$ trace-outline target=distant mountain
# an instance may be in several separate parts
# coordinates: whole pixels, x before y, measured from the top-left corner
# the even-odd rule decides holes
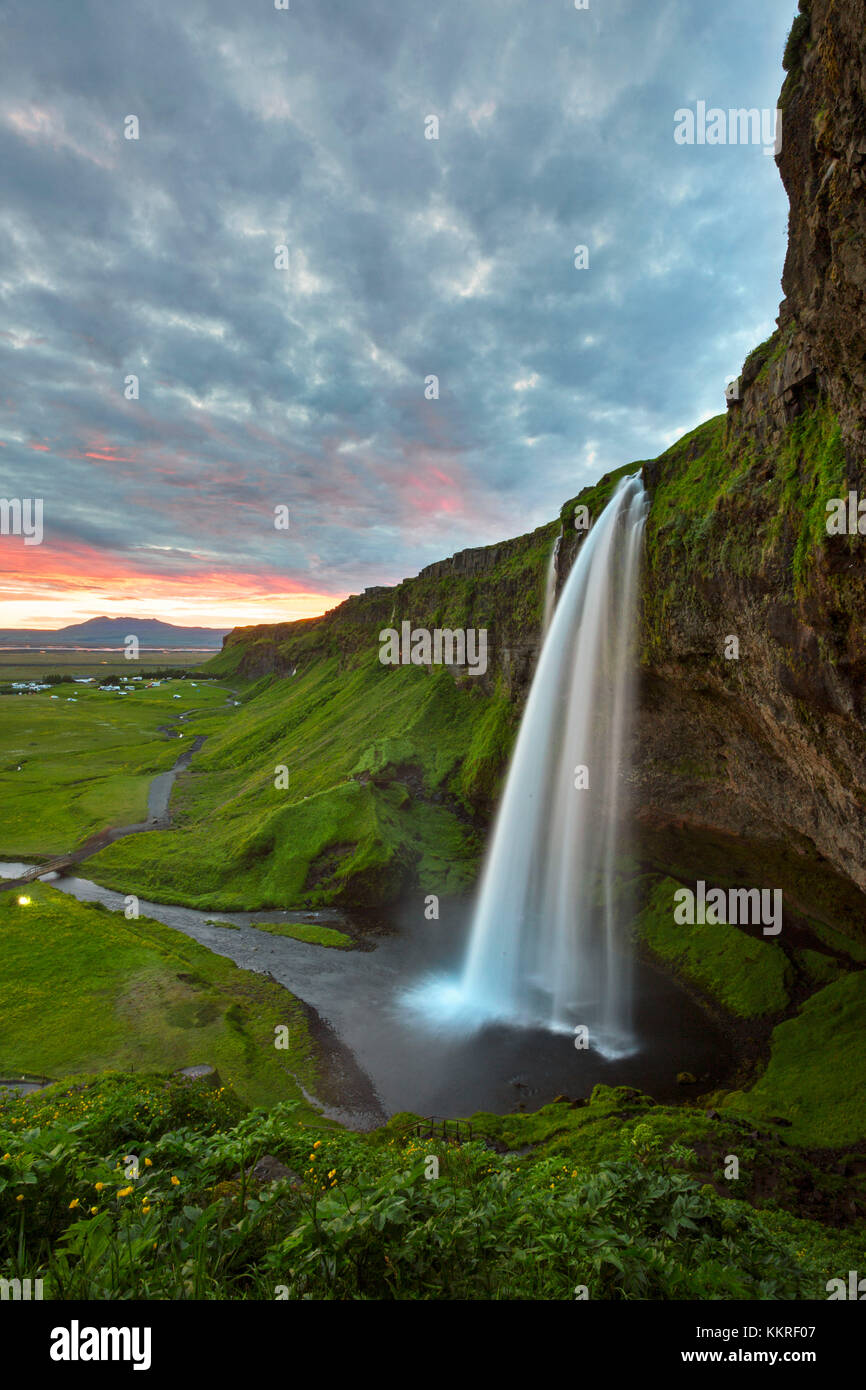
[[[116,646],[122,649],[126,636],[136,635],[142,648],[205,648],[220,649],[223,638],[229,630],[200,627],[181,627],[158,620],[133,617],[112,618],[102,616],[55,630],[0,630],[0,645],[20,647],[63,647]]]

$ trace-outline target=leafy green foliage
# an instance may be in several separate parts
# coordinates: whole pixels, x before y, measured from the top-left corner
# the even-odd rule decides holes
[[[643,1121],[620,1128],[618,1154],[592,1166],[551,1153],[532,1158],[497,1153],[481,1140],[459,1145],[388,1128],[368,1136],[307,1124],[291,1102],[232,1121],[216,1096],[190,1126],[167,1129],[163,1118],[136,1136],[139,1177],[125,1176],[126,1132],[94,1121],[93,1111],[80,1122],[63,1115],[43,1127],[44,1110],[23,1099],[0,1111],[0,1192],[7,1270],[44,1278],[49,1298],[575,1299],[585,1291],[591,1299],[782,1299],[823,1297],[824,1282],[850,1257],[845,1235],[830,1249],[817,1224],[757,1212],[741,1201],[723,1198],[691,1172],[696,1157],[686,1145],[664,1141]],[[264,1153],[279,1156],[291,1176],[266,1185],[249,1176]],[[116,1111],[123,1087],[116,1082],[108,1109]]]

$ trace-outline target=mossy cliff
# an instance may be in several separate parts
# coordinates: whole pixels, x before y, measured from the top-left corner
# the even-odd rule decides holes
[[[866,499],[866,296],[866,7],[863,0],[803,0],[786,49],[782,148],[777,160],[792,206],[778,331],[748,357],[726,416],[705,424],[643,470],[652,501],[647,531],[639,801],[645,851],[651,862],[686,879],[701,877],[781,887],[792,920],[811,915],[863,939],[866,928],[866,579],[862,534],[828,535],[828,503],[853,491]]]

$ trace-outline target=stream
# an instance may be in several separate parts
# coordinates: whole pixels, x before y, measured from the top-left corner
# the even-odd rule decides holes
[[[440,921],[425,921],[421,894],[416,903],[382,916],[378,929],[365,920],[364,950],[337,950],[259,931],[252,922],[317,922],[357,933],[352,916],[332,911],[209,912],[139,899],[139,912],[178,930],[245,969],[266,972],[314,1011],[325,1027],[318,1041],[341,1074],[343,1095],[319,1094],[318,1101],[327,1114],[355,1128],[370,1128],[398,1111],[453,1117],[469,1115],[478,1110],[507,1113],[521,1107],[534,1109],[563,1094],[575,1099],[588,1096],[595,1083],[638,1086],[661,1100],[683,1100],[676,1073],[691,1070],[705,1091],[722,1078],[731,1061],[731,1044],[710,1019],[661,972],[639,963],[636,970],[637,1030],[645,1045],[636,1055],[609,1062],[591,1049],[578,1051],[570,1036],[494,1025],[462,1038],[421,1026],[400,1001],[405,988],[422,977],[456,969],[462,953],[472,906],[468,902],[442,900]],[[50,877],[46,881],[83,902],[99,902],[112,911],[124,911],[124,895],[80,877]],[[14,877],[28,866],[0,862],[1,876]],[[227,922],[234,930],[209,924],[215,920]]]
[[[139,912],[181,932],[245,969],[268,974],[308,1007],[312,1034],[322,1054],[324,1075],[315,1101],[329,1116],[356,1129],[371,1128],[398,1111],[458,1118],[481,1110],[499,1113],[535,1109],[563,1094],[572,1099],[586,1098],[596,1083],[637,1086],[664,1102],[684,1099],[677,1073],[692,1072],[704,1092],[720,1084],[732,1062],[732,1046],[725,1033],[662,971],[642,962],[635,963],[635,1029],[643,1044],[634,1055],[609,1061],[591,1048],[578,1050],[571,1035],[492,1024],[468,1035],[440,1030],[408,1010],[403,998],[410,988],[443,974],[456,974],[464,953],[472,907],[469,901],[441,899],[439,921],[425,920],[423,894],[366,918],[336,911],[206,911],[139,898]],[[83,858],[122,836],[170,826],[169,802],[174,782],[204,739],[193,740],[171,769],[152,779],[148,797],[148,822],[115,829],[89,842]],[[253,923],[312,922],[344,929],[361,947],[350,951],[311,944],[257,930]],[[99,902],[112,911],[124,911],[125,896],[82,877],[50,874],[43,880],[83,902]],[[0,861],[1,878],[14,880],[33,866]]]

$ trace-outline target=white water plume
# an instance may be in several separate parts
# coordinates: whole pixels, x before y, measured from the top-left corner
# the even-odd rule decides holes
[[[567,1033],[586,1025],[591,1048],[612,1058],[635,1050],[632,1022],[631,955],[627,934],[632,908],[617,875],[617,859],[627,851],[622,837],[629,750],[635,700],[637,588],[647,499],[639,477],[624,478],[582,544],[550,620],[531,687],[483,871],[462,976],[413,991],[413,1004],[444,1024],[471,1026],[494,1021]]]

